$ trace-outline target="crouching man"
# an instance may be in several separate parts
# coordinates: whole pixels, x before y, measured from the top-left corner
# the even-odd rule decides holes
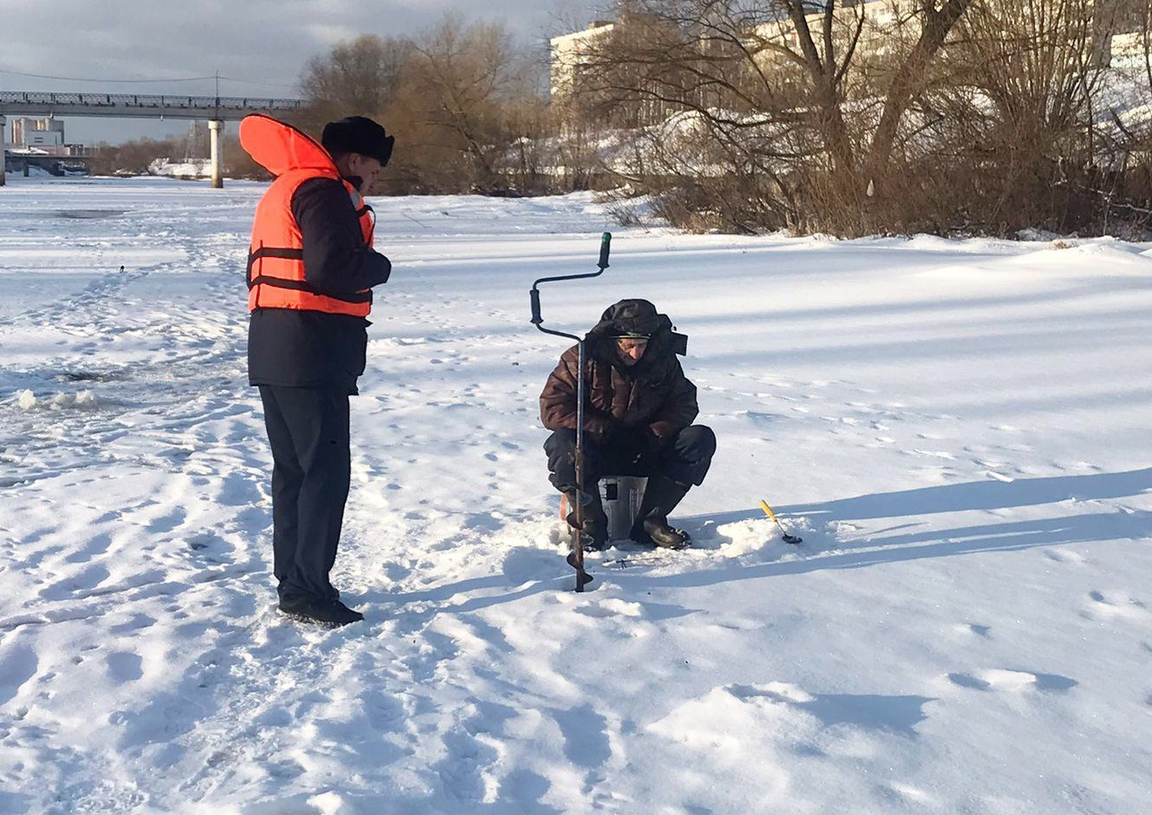
[[[695,385],[687,379],[676,356],[686,351],[686,337],[674,332],[671,320],[646,299],[627,299],[610,306],[585,337],[584,404],[584,493],[578,495],[575,465],[578,374],[578,349],[575,345],[564,353],[548,379],[540,398],[542,423],[552,433],[545,443],[551,484],[566,495],[570,509],[583,500],[582,536],[587,549],[603,549],[607,542],[607,521],[596,482],[608,475],[647,476],[647,485],[630,537],[640,543],[675,549],[690,545],[689,534],[668,524],[668,516],[692,486],[702,484],[716,447],[715,435],[709,427],[691,424],[699,412]],[[575,511],[568,514],[568,524],[575,526]]]

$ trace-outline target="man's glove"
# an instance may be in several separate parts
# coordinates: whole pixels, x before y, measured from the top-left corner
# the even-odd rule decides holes
[[[645,459],[656,457],[664,446],[664,441],[654,434],[650,428],[646,427],[616,428],[606,436],[604,442],[605,448],[610,450],[620,458],[634,464],[638,463]]]
[[[641,452],[637,445],[638,432],[634,429],[627,428],[617,425],[608,428],[601,437],[601,446],[605,451],[609,451],[612,455],[628,461],[634,460]]]

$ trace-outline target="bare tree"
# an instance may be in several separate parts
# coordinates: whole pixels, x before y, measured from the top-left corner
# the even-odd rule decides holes
[[[102,142],[96,146],[89,161],[89,171],[95,175],[147,175],[151,164],[159,158],[175,155],[182,155],[184,147],[181,140],[170,139],[158,140],[143,138],[114,145]]]
[[[622,0],[614,26],[584,33],[581,53],[568,57],[567,79],[553,104],[566,110],[566,134],[603,121],[604,160],[635,189],[654,192],[668,215],[697,228],[763,229],[784,226],[850,234],[897,230],[1012,232],[1028,224],[1056,229],[1094,229],[1133,183],[1115,171],[1119,152],[1130,167],[1148,152],[1141,127],[1113,111],[1116,134],[1105,144],[1107,104],[1101,92],[1116,76],[1107,51],[1112,32],[1147,23],[1152,13],[1144,0],[881,0],[864,4],[835,0]]]
[[[1117,55],[1119,79],[1131,82],[1131,94],[1127,105],[1113,105],[1108,112],[1107,126],[1101,135],[1106,144],[1111,172],[1097,191],[1106,204],[1106,215],[1119,223],[1119,229],[1109,224],[1113,230],[1127,232],[1137,239],[1147,238],[1152,228],[1152,99],[1152,6],[1138,0],[1119,0],[1111,10],[1112,31],[1123,42]],[[1109,57],[1113,52],[1111,38],[1108,44]]]
[[[411,130],[405,142],[411,159],[419,164],[425,184],[436,190],[493,192],[502,191],[539,173],[535,156],[524,141],[543,138],[543,102],[535,90],[528,64],[503,25],[482,23],[467,24],[457,15],[447,15],[434,30],[415,40],[393,109]]]
[[[335,46],[329,54],[309,60],[300,82],[311,104],[299,121],[307,130],[318,131],[326,121],[357,113],[378,118],[398,139],[390,170],[380,180],[386,192],[437,192],[535,190],[545,185],[543,149],[547,134],[546,111],[528,61],[502,24],[467,23],[458,15],[446,15],[438,26],[415,38],[381,38],[369,35]]]
[[[582,61],[584,107],[611,106],[618,121],[627,122],[626,110],[640,126],[690,110],[709,136],[699,144],[719,145],[727,156],[726,167],[739,182],[741,194],[718,203],[723,220],[767,221],[766,226],[795,225],[851,232],[869,228],[870,197],[883,193],[893,170],[892,158],[911,106],[923,91],[930,66],[972,0],[922,0],[849,5],[828,0],[626,0],[613,33],[594,44]]]
[[[1091,205],[1075,192],[1095,163],[1093,95],[1102,73],[1093,55],[1095,47],[1090,0],[999,0],[975,4],[956,29],[956,41],[932,78],[920,107],[925,130],[906,145],[907,166],[915,173],[932,172],[951,189],[936,186],[937,207],[949,195],[964,204],[951,206],[967,229],[1009,234],[1028,225],[1062,231],[1084,228],[1091,217]]]
[[[354,40],[337,44],[327,55],[311,57],[306,64],[300,79],[302,92],[311,105],[313,118],[319,123],[348,115],[379,115],[389,107],[398,89],[402,73],[412,54],[413,43],[405,38],[382,38],[372,35],[362,35]]]

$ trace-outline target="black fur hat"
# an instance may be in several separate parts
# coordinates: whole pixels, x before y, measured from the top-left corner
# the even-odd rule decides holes
[[[321,142],[324,148],[335,157],[349,153],[356,153],[378,160],[382,166],[387,164],[391,156],[395,140],[393,136],[388,135],[383,127],[371,119],[363,116],[351,116],[327,124],[322,131]]]

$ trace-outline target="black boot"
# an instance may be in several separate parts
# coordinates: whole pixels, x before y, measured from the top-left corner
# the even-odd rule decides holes
[[[667,516],[685,496],[689,488],[662,476],[652,476],[649,480],[635,521],[630,534],[631,539],[641,544],[654,545],[662,548],[681,549],[690,545],[691,539],[686,531],[669,526]]]
[[[330,627],[337,627],[363,620],[363,614],[346,606],[338,599],[327,596],[322,598],[310,597],[296,597],[282,598],[279,603],[279,610],[292,618],[305,622],[315,623]]]
[[[598,485],[594,485],[591,491],[586,493],[579,493],[575,490],[565,491],[568,506],[572,508],[565,520],[572,529],[581,528],[581,538],[585,551],[601,551],[607,547],[607,518],[602,505]],[[576,522],[577,495],[582,495],[584,499],[582,510],[583,523],[579,528]]]

